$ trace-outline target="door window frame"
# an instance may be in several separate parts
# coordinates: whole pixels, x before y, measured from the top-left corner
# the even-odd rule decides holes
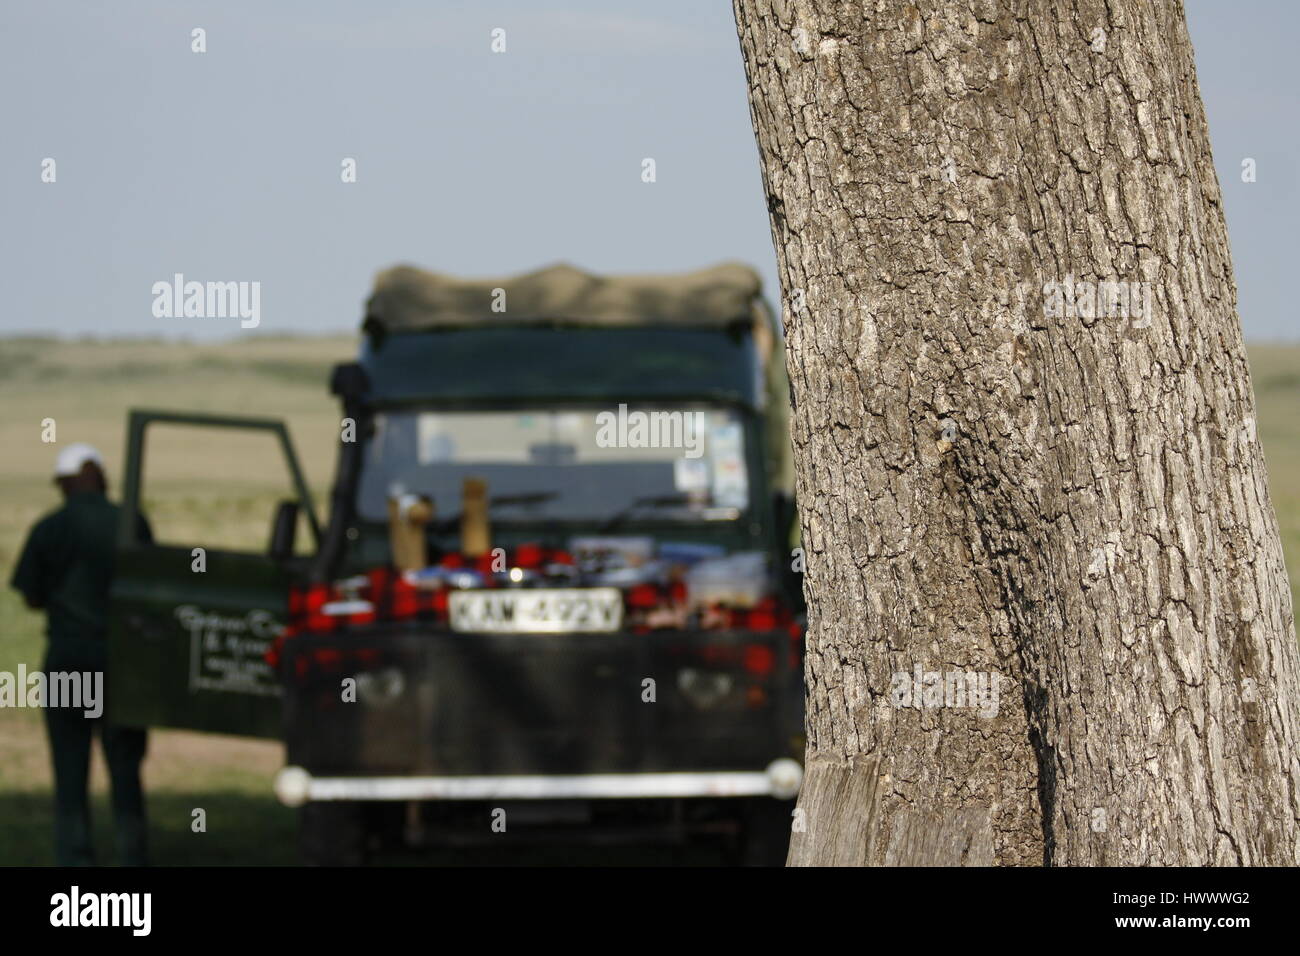
[[[322,534],[312,498],[285,425],[281,420],[239,416],[220,416],[207,414],[142,410],[131,410],[128,416],[125,469],[118,541],[119,548],[127,549],[149,546],[139,540],[137,514],[139,516],[147,429],[152,424],[169,424],[269,432],[276,436],[290,475],[301,511],[305,514],[312,534],[315,550],[319,550]],[[235,553],[262,553],[222,549],[215,549]]]

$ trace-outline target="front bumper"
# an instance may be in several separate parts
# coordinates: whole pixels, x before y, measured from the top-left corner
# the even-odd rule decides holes
[[[802,783],[803,768],[789,757],[772,761],[764,771],[609,773],[567,775],[401,776],[375,777],[314,777],[301,767],[285,767],[278,773],[275,782],[276,795],[287,807],[320,801],[383,801],[680,798],[771,796],[788,800],[796,795]]]
[[[355,632],[298,637],[284,645],[286,763],[306,770],[315,781],[344,780],[338,787],[353,788],[358,780],[431,780],[432,800],[480,778],[495,788],[504,780],[596,780],[575,787],[608,787],[599,780],[632,779],[652,788],[688,787],[691,795],[709,796],[712,787],[748,787],[775,758],[802,756],[802,676],[789,660],[791,636],[781,632],[679,632],[580,634],[461,635],[415,625],[378,626]],[[746,666],[756,656],[770,665],[764,672]]]

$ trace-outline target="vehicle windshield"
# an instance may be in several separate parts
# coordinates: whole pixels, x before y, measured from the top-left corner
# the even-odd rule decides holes
[[[599,520],[620,522],[651,518],[678,520],[732,520],[747,508],[749,495],[742,416],[734,410],[710,406],[621,405],[605,408],[468,411],[386,411],[375,415],[375,430],[366,449],[358,502],[359,515],[370,521],[387,521],[389,495],[418,494],[431,497],[438,517],[445,520],[460,513],[463,481],[471,478],[485,481],[493,521]]]

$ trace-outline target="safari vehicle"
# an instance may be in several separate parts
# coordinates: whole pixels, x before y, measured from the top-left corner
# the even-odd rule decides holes
[[[773,322],[752,269],[728,263],[705,271],[666,277],[597,277],[564,265],[498,281],[463,281],[403,266],[380,274],[366,309],[360,360],[335,367],[330,387],[341,403],[340,442],[327,523],[318,522],[286,429],[275,421],[140,411],[130,413],[118,574],[114,588],[109,707],[127,723],[283,738],[287,760],[275,786],[284,803],[302,807],[302,849],[309,862],[357,862],[385,840],[451,845],[482,839],[584,839],[627,834],[683,839],[697,832],[721,834],[738,861],[782,862],[803,770],[802,609],[791,567],[787,387]],[[261,432],[278,444],[293,493],[275,509],[265,552],[241,553],[192,542],[152,545],[133,537],[145,487],[146,436],[158,426]],[[201,547],[206,569],[192,569]]]

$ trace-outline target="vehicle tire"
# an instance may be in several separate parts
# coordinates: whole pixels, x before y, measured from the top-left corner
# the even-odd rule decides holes
[[[742,829],[735,861],[742,866],[769,867],[783,867],[786,863],[791,833],[792,814],[796,802],[792,800],[779,800],[768,797],[760,797],[746,800],[741,810]]]
[[[364,807],[361,803],[329,801],[305,804],[299,811],[299,854],[302,864],[308,866],[362,866],[365,860],[366,833]]]

